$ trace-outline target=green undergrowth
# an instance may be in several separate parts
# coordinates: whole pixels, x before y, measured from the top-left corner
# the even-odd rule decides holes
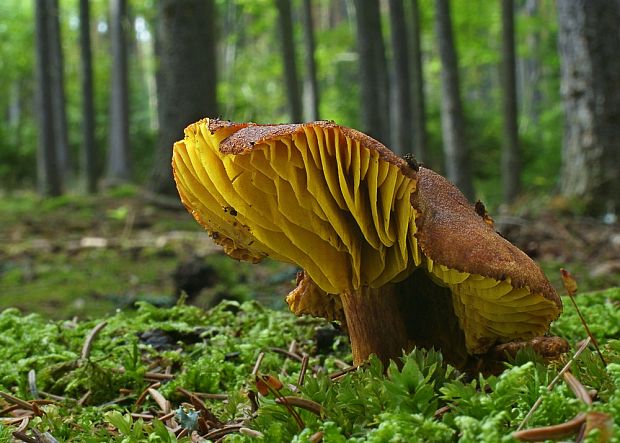
[[[532,353],[522,352],[500,375],[468,377],[443,362],[440,352],[415,350],[385,370],[375,358],[358,370],[334,376],[342,362],[351,361],[346,337],[331,325],[320,320],[295,317],[289,313],[267,309],[255,302],[224,302],[208,312],[182,303],[167,309],[140,302],[135,310],[121,311],[104,319],[80,322],[70,321],[49,321],[36,314],[24,315],[14,308],[0,313],[0,412],[0,442],[8,441],[21,422],[11,421],[19,411],[13,410],[11,396],[24,400],[48,399],[34,406],[24,436],[48,435],[59,441],[92,442],[190,442],[190,432],[204,436],[216,428],[229,430],[224,442],[312,442],[322,433],[323,442],[507,442],[514,441],[512,434],[540,395],[543,401],[529,421],[528,427],[553,425],[567,421],[582,411],[599,411],[613,416],[614,438],[610,441],[620,441],[620,288],[576,296],[591,329],[600,342],[605,364],[592,349],[588,349],[572,363],[572,372],[587,389],[597,391],[591,407],[577,399],[569,387],[561,382],[548,392],[546,388],[564,362],[545,367]],[[552,333],[565,337],[573,347],[565,362],[586,335],[568,299],[562,316],[553,326]],[[157,390],[170,404],[176,425],[164,416],[155,394],[142,395],[149,386]],[[285,353],[294,342],[294,355],[309,355],[307,369],[300,383],[301,362]],[[279,405],[279,396],[293,397],[314,406],[307,408]],[[279,380],[282,384],[257,385],[253,371],[262,354],[257,373],[261,380]],[[92,330],[104,321],[105,325],[91,341],[87,339]],[[153,384],[154,377],[163,375],[159,385]],[[585,441],[597,441],[595,432]],[[224,399],[205,394],[226,394]],[[176,437],[184,427],[188,435]]]

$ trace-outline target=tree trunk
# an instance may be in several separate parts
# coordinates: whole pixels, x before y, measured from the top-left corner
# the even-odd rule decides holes
[[[305,69],[306,69],[304,85],[304,114],[311,120],[315,121],[320,119],[319,112],[319,94],[316,69],[315,56],[315,49],[314,30],[311,0],[303,0],[303,9],[302,13],[304,33],[305,61]]]
[[[302,122],[302,106],[299,86],[297,72],[292,17],[290,0],[274,0],[278,11],[278,17],[279,21],[278,25],[280,33],[282,57],[285,79],[287,97],[290,117],[293,122]]]
[[[458,66],[451,24],[449,0],[435,0],[436,10],[435,16],[437,39],[439,43],[439,53],[442,65],[441,76],[442,95],[441,100],[441,111],[442,131],[444,151],[447,177],[461,190],[468,199],[473,199],[474,193],[468,151],[465,143],[463,114],[459,86]]]
[[[516,85],[516,68],[514,22],[514,5],[513,0],[502,0],[502,52],[501,73],[503,128],[502,171],[503,201],[507,203],[513,202],[519,193],[520,187],[520,154],[518,140],[517,106]]]
[[[413,151],[417,159],[422,162],[427,161],[427,144],[426,121],[423,72],[422,67],[420,18],[419,13],[418,0],[412,0],[411,5],[412,22],[411,45],[411,79],[412,93],[411,98],[412,110],[413,142]]]
[[[404,10],[402,0],[389,0],[391,30],[392,52],[392,58],[394,73],[394,80],[392,85],[394,89],[393,94],[396,114],[393,118],[394,124],[394,134],[392,147],[395,152],[402,155],[411,152],[412,131],[411,130],[412,116],[411,112],[409,67],[408,64],[409,52],[407,42],[407,33]]]
[[[159,56],[159,70],[157,76],[158,116],[160,129],[156,157],[149,189],[156,194],[171,195],[177,194],[172,175],[171,165],[172,147],[174,142],[182,139],[184,127],[204,117],[214,118],[218,116],[216,93],[216,27],[215,6],[213,0],[160,0],[158,12],[157,52]]]
[[[38,142],[37,163],[37,181],[39,193],[45,196],[59,196],[62,192],[62,180],[57,167],[56,141],[54,131],[52,90],[51,43],[49,39],[49,26],[51,10],[50,0],[35,0],[35,27],[36,49],[37,54],[36,61],[37,85]]]
[[[64,82],[64,62],[61,42],[60,17],[60,10],[58,0],[50,0],[50,6],[49,25],[48,29],[50,45],[50,58],[52,78],[52,98],[53,108],[54,130],[56,141],[57,167],[61,176],[65,181],[68,177],[71,169],[70,164],[70,152],[68,138],[66,107],[66,100]]]
[[[519,64],[518,88],[517,93],[519,98],[520,112],[524,118],[524,130],[531,124],[536,130],[538,126],[543,98],[543,94],[541,89],[542,71],[541,61],[542,57],[541,52],[541,37],[540,28],[534,28],[529,32],[525,38],[525,42],[527,49],[526,56],[518,60]],[[540,14],[538,0],[527,0],[523,6],[523,13],[529,18],[538,18]]]
[[[110,0],[110,30],[112,65],[111,70],[111,93],[109,146],[107,160],[107,179],[110,184],[126,181],[131,178],[129,139],[128,73],[127,56],[127,45],[126,30],[129,25],[127,17],[127,0]]]
[[[620,60],[618,53],[620,34],[617,27],[620,22],[620,8],[617,2],[602,0],[563,0],[557,2],[559,25],[559,46],[561,62],[561,86],[565,117],[561,180],[561,193],[568,198],[579,201],[581,206],[591,214],[616,213],[620,210],[620,175],[617,170],[620,163]]]
[[[80,24],[80,53],[81,57],[80,64],[81,75],[82,107],[83,162],[87,192],[94,193],[97,191],[97,151],[95,139],[95,130],[93,78],[92,59],[90,32],[90,19],[89,0],[80,0],[79,4]]]
[[[361,112],[361,122],[363,131],[385,144],[390,146],[389,127],[389,98],[388,79],[385,52],[381,28],[379,0],[355,0],[357,36],[357,46],[359,57],[358,64],[359,64]]]

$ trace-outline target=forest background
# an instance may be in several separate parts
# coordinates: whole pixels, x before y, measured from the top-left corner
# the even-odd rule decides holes
[[[126,277],[116,255],[89,257],[90,249],[132,249],[129,260],[137,261],[135,246],[114,242],[135,237],[140,221],[157,234],[190,227],[177,211],[179,205],[169,169],[172,143],[182,137],[184,126],[206,115],[261,124],[326,119],[367,132],[401,155],[409,153],[455,182],[471,200],[482,199],[492,211],[502,213],[500,229],[529,253],[557,263],[577,261],[587,277],[603,277],[598,286],[617,284],[620,270],[617,214],[620,209],[620,60],[615,53],[620,45],[620,1],[534,0],[505,1],[380,0],[91,0],[3,0],[0,4],[0,186],[3,204],[1,235],[6,235],[0,277],[4,306],[22,298],[30,283],[49,273],[58,274],[59,259],[65,268],[76,250],[61,234],[77,237],[82,263],[88,268],[91,260],[117,273],[118,286],[108,289],[75,263],[62,282],[77,276],[97,287],[88,291],[109,293],[150,277],[130,266]],[[178,262],[198,253],[185,240],[182,257],[157,265],[164,274],[178,272]],[[150,285],[154,292],[172,292],[161,282]],[[50,292],[48,280],[31,300]],[[59,250],[69,255],[51,259]],[[45,240],[32,246],[33,236]],[[103,215],[103,227],[94,220]]]

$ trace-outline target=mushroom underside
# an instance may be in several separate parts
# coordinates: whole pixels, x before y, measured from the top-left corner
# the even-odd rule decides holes
[[[472,282],[467,282],[463,272],[450,279],[450,271],[435,265],[441,271],[434,274],[427,269],[431,266],[418,268],[406,279],[379,289],[366,289],[344,297],[323,292],[305,275],[298,279],[298,287],[286,298],[291,310],[298,315],[308,314],[342,322],[350,334],[355,362],[362,362],[373,352],[385,362],[415,347],[441,349],[447,361],[458,367],[465,366],[472,356],[485,354],[495,345],[517,340],[527,340],[545,333],[555,311],[546,298],[523,289],[513,289],[509,283],[475,275],[471,276]],[[466,305],[472,298],[477,302],[471,305]],[[438,274],[451,283],[439,279]]]

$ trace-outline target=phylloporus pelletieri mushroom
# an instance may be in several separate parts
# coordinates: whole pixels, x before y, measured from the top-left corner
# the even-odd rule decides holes
[[[358,131],[325,121],[285,125],[261,125],[205,119],[186,127],[184,140],[175,143],[172,160],[175,181],[183,204],[231,258],[257,262],[267,257],[301,266],[297,287],[286,299],[295,314],[309,314],[342,321],[350,336],[354,363],[358,365],[374,353],[385,363],[416,346],[440,348],[448,360],[463,367],[470,357],[487,353],[496,345],[541,336],[561,311],[561,301],[539,267],[524,253],[496,233],[485,211],[472,207],[458,189],[435,172],[402,159],[374,139]]]

